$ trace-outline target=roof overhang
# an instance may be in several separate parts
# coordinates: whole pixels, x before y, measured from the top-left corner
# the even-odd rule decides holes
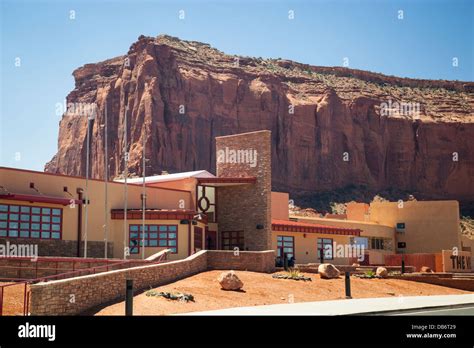
[[[204,186],[212,186],[216,187],[231,186],[248,185],[257,183],[256,182],[256,177],[245,177],[241,178],[223,177],[216,177],[212,178],[198,178],[198,184]]]
[[[145,220],[195,220],[202,223],[207,224],[207,215],[201,213],[201,219],[194,218],[200,213],[190,210],[170,209],[145,209]],[[143,210],[139,209],[127,209],[127,220],[141,220],[143,217]],[[123,220],[125,215],[123,209],[111,209],[111,218],[115,220]]]
[[[306,223],[297,222],[280,220],[273,220],[272,223],[272,231],[293,232],[326,234],[343,235],[360,236],[361,229],[340,228],[331,226],[317,225]]]
[[[36,202],[39,203],[45,203],[56,204],[65,206],[73,203],[76,204],[84,204],[81,200],[70,198],[59,197],[40,195],[33,195],[13,193],[9,193],[5,194],[0,194],[0,199],[12,200],[25,201],[32,203]]]

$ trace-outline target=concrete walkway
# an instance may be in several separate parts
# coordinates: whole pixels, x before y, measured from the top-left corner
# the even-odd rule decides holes
[[[231,308],[211,311],[183,313],[177,315],[280,315],[337,315],[366,314],[413,309],[419,309],[437,307],[450,307],[470,304],[474,304],[474,294],[468,294],[464,295],[421,296],[372,298],[309,302],[304,302],[289,304],[280,304],[259,306]]]

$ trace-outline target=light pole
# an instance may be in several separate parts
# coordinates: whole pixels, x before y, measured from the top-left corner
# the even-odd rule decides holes
[[[129,247],[127,244],[127,207],[128,193],[127,188],[128,166],[128,161],[129,157],[127,145],[127,123],[128,105],[125,109],[124,126],[124,182],[124,236],[123,234],[124,242],[124,259],[128,258],[127,257],[127,248]]]
[[[87,115],[87,119],[86,150],[86,173],[85,196],[85,215],[84,238],[84,258],[87,258],[87,253],[88,231],[88,207],[89,203],[88,192],[89,170],[90,144],[90,126],[95,117],[95,108],[91,111],[91,115]]]
[[[145,155],[146,135],[146,125],[144,124],[143,138],[142,159],[142,175],[143,179],[142,194],[142,259],[145,259],[145,218],[146,198],[146,194],[145,175],[145,171],[146,159]]]
[[[104,230],[104,258],[107,259],[108,257],[108,178],[109,174],[108,161],[108,118],[107,101],[105,105],[104,122],[104,139],[105,145],[104,143],[105,159],[104,167],[105,173],[104,172],[105,180],[105,188],[104,217],[105,221]]]

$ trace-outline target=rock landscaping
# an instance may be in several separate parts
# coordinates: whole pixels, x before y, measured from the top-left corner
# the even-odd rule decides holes
[[[161,297],[159,296],[172,300],[176,300],[186,302],[190,302],[188,301],[194,302],[194,296],[190,294],[182,293],[159,292],[153,290],[149,290],[151,291],[146,292],[146,296],[157,297]]]
[[[218,281],[221,286],[222,289],[225,290],[237,291],[241,289],[243,287],[243,283],[235,273],[234,271],[228,271],[220,274],[219,278],[218,276]]]

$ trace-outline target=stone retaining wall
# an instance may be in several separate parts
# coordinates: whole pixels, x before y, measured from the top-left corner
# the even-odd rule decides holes
[[[334,266],[341,272],[364,273],[370,270],[371,271],[375,272],[379,266],[360,266],[338,265]],[[296,267],[299,271],[309,273],[318,273],[318,268],[320,264],[318,263],[312,263],[310,264],[297,264]],[[380,266],[386,268],[388,272],[401,272],[401,266]],[[405,266],[405,273],[410,273],[415,272],[415,266]]]
[[[251,251],[239,252],[237,253],[233,251],[218,251],[208,250],[208,269],[227,270],[245,270],[265,273],[269,273],[275,271],[275,253],[273,250],[265,251]]]
[[[211,251],[203,250],[185,259],[159,264],[143,266],[62,280],[46,282],[31,285],[31,300],[30,309],[31,315],[72,315],[81,314],[96,307],[115,301],[124,300],[126,279],[133,279],[135,291],[143,290],[173,282],[178,280],[209,269],[225,269],[244,270],[260,272],[271,272],[274,268],[274,251],[250,252],[240,252],[238,257],[227,251]]]
[[[452,275],[443,275],[429,274],[425,275],[415,274],[409,274],[411,275],[396,276],[390,278],[399,279],[427,283],[437,285],[469,291],[474,291],[474,278],[460,278],[452,277]]]

